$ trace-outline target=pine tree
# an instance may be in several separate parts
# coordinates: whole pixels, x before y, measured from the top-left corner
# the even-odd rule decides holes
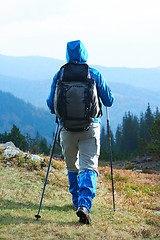
[[[41,137],[40,144],[39,145],[40,149],[40,153],[43,153],[45,155],[49,155],[49,153],[50,149],[48,148],[46,139]]]
[[[36,149],[37,153],[40,153],[40,135],[38,131],[37,131],[35,140],[36,144]]]
[[[152,126],[152,122],[153,124],[154,117],[151,111],[150,105],[148,102],[148,105],[147,110],[146,110],[144,119],[145,121],[145,135],[144,137],[149,143],[151,139],[150,136],[149,130]]]
[[[115,150],[119,152],[121,148],[122,134],[122,128],[120,124],[118,124],[115,137],[116,139],[116,144],[115,142],[116,146],[115,149],[117,149]]]
[[[106,150],[107,148],[107,140],[108,142],[106,131],[105,133],[105,128],[106,127],[102,126],[100,140],[101,148],[102,150]]]
[[[142,112],[140,116],[139,127],[139,137],[141,138],[145,138],[146,127],[144,126],[146,126],[145,123],[144,115]]]
[[[154,121],[152,126],[149,132],[150,132],[151,143],[148,145],[148,149],[150,153],[153,153],[159,157],[160,157],[160,117],[157,117]]]
[[[25,151],[28,147],[27,140],[26,142],[25,136],[23,136],[20,132],[19,128],[15,126],[17,125],[13,124],[13,126],[10,133],[9,133],[7,137],[9,141],[12,141],[15,145],[15,146],[20,148],[21,150]]]
[[[4,134],[0,134],[0,143],[5,143],[9,141],[7,131],[6,133],[6,130]]]
[[[156,111],[154,115],[154,119],[158,118],[159,116],[160,118],[160,114],[159,109],[160,108],[156,107]]]
[[[138,122],[138,118],[129,112],[128,111],[128,115],[126,112],[123,119],[122,128],[122,134],[120,146],[120,150],[123,152],[132,152],[136,150],[137,150],[138,146],[138,128],[139,130]]]

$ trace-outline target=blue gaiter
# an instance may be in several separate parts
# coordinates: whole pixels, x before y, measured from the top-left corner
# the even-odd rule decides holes
[[[78,172],[69,172],[68,170],[68,177],[69,187],[69,191],[72,195],[72,201],[74,206],[77,207],[78,207],[78,199],[79,193],[78,180],[79,176]]]
[[[96,172],[89,170],[84,170],[84,171],[80,173],[79,178],[79,194],[78,205],[79,207],[82,206],[86,207],[90,213],[92,206],[92,199],[95,197],[96,193],[97,174]]]

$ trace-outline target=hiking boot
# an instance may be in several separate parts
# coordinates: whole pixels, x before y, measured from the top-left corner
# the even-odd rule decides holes
[[[82,206],[80,207],[79,207],[76,213],[79,218],[80,218],[79,221],[80,222],[86,224],[90,224],[91,223],[91,219],[90,214],[87,208]]]

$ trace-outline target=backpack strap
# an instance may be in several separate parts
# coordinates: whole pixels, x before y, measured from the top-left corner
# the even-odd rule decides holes
[[[58,72],[57,76],[57,80],[60,79],[60,74],[62,69],[66,67],[65,66],[69,63],[67,63],[62,66],[61,67],[59,71]],[[61,77],[62,79],[62,76]]]

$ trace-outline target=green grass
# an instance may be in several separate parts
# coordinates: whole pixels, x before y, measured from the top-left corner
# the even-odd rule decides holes
[[[47,183],[40,214],[41,218],[36,222],[34,215],[37,214],[38,210],[46,173],[42,170],[29,170],[23,167],[19,167],[12,162],[12,167],[8,167],[5,162],[1,157],[0,168],[0,240],[17,239],[15,240],[24,239],[47,239],[73,239],[77,240],[100,239],[126,240],[137,239],[160,239],[159,230],[160,217],[155,211],[160,211],[159,204],[160,199],[159,197],[160,189],[159,185],[160,176],[155,174],[141,174],[127,170],[114,170],[115,182],[115,198],[117,211],[112,211],[112,189],[109,174],[111,169],[106,166],[99,167],[100,174],[97,185],[97,195],[93,201],[93,205],[91,213],[92,219],[91,225],[84,225],[79,223],[75,211],[72,210],[71,196],[68,191],[68,187],[67,174],[64,162],[52,160],[56,164],[51,171],[55,176],[50,175]]]

